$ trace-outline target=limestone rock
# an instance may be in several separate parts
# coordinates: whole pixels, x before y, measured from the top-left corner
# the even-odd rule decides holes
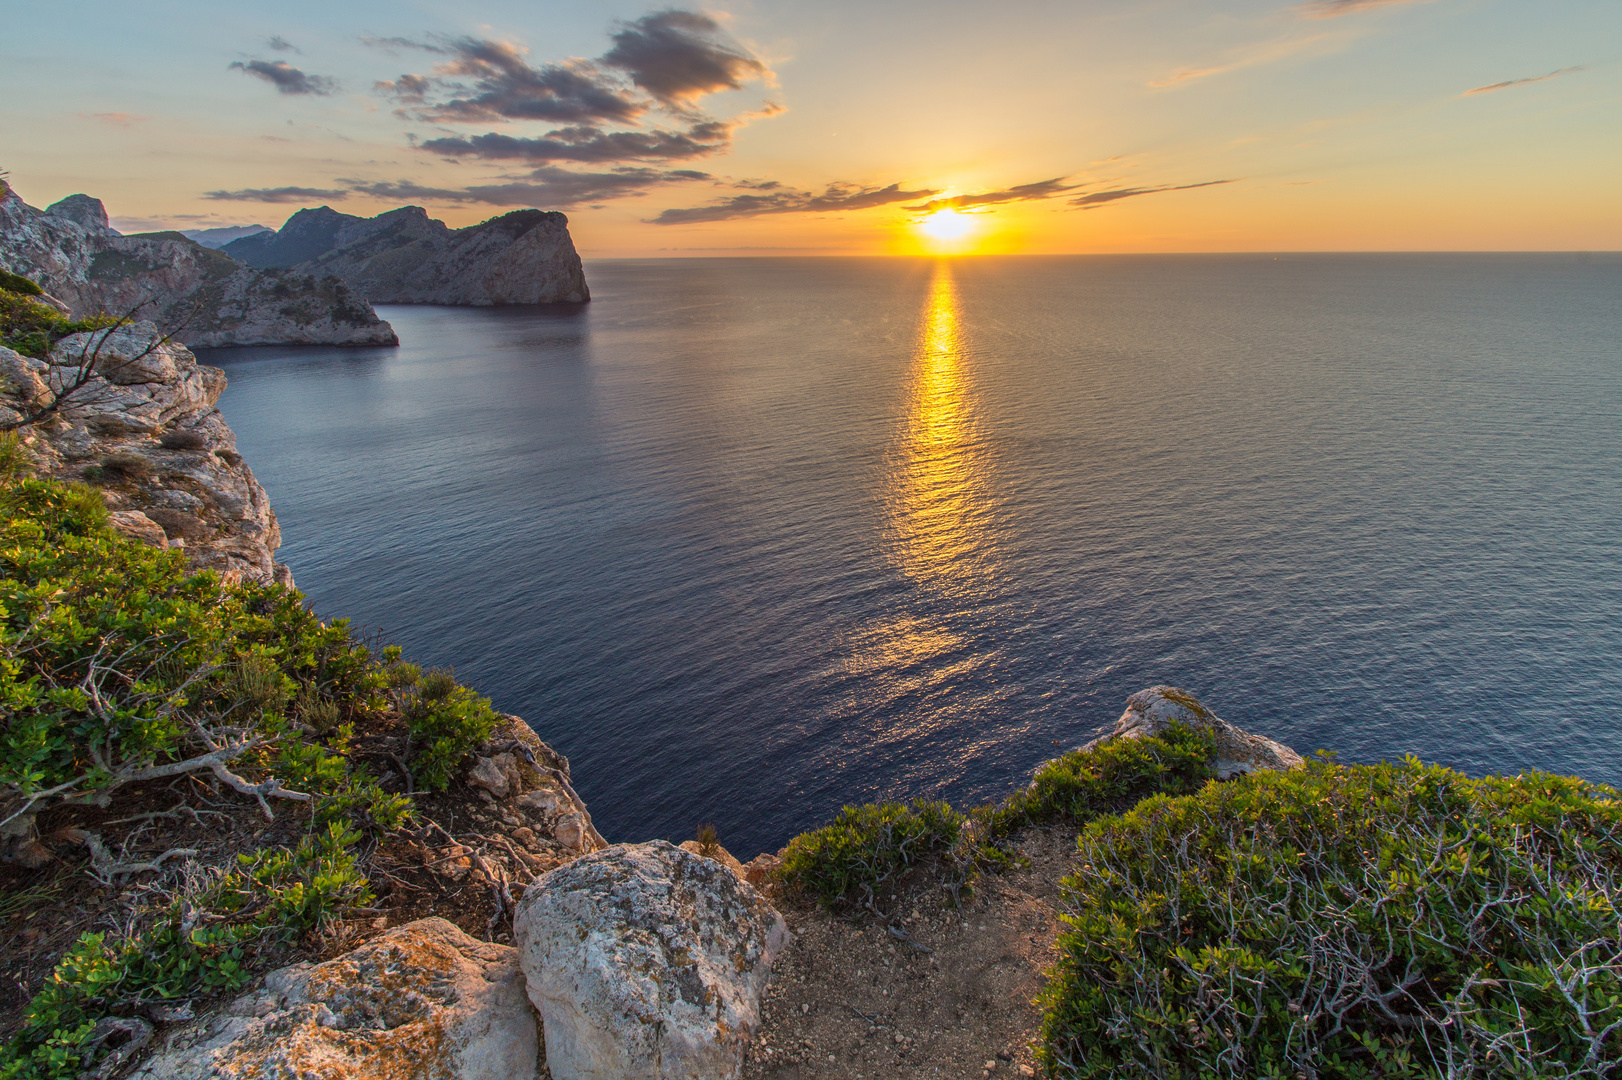
[[[778,855],[763,852],[744,866],[744,878],[750,884],[759,888],[769,883],[775,873],[782,866],[782,858]]]
[[[392,327],[378,318],[369,304],[338,279],[282,270],[269,272],[253,269],[175,232],[122,236],[109,228],[100,201],[76,194],[40,212],[9,190],[0,201],[0,267],[31,278],[81,318],[105,312],[120,314],[139,308],[138,315],[172,331],[178,340],[193,347],[285,343],[360,345],[397,345]]]
[[[368,219],[342,214],[326,207],[298,211],[274,234],[263,233],[232,242],[221,250],[252,266],[335,275],[373,303],[443,304],[473,306],[588,301],[590,293],[563,214],[532,209],[515,211],[463,229],[452,230],[417,206],[406,206]]]
[[[563,858],[599,850],[609,846],[594,826],[585,804],[571,786],[568,759],[545,744],[521,718],[507,714],[504,725],[498,728],[479,750],[467,775],[468,783],[494,797],[527,824],[520,826],[549,837],[561,847]]]
[[[115,511],[110,514],[110,522],[113,528],[131,538],[160,549],[167,549],[168,543],[164,530],[159,524],[140,511]]]
[[[722,846],[718,844],[714,845],[711,851],[706,852],[698,840],[688,840],[679,845],[681,849],[702,857],[709,858],[720,863],[725,866],[741,879],[747,880],[745,866]]]
[[[14,419],[31,404],[45,403],[74,382],[87,355],[96,358],[96,374],[64,399],[58,412],[24,429],[27,447],[41,475],[100,485],[117,528],[155,546],[184,547],[190,568],[215,570],[228,577],[292,584],[291,574],[273,559],[281,534],[265,491],[236,450],[235,437],[215,407],[226,382],[222,370],[199,364],[187,347],[163,339],[151,323],[137,323],[111,331],[97,331],[65,337],[44,361],[0,347],[0,418]]]
[[[316,1080],[535,1080],[539,1057],[537,1028],[513,948],[475,941],[443,919],[429,918],[399,927],[348,954],[318,965],[299,964],[268,974],[261,989],[238,998],[216,1016],[171,1030],[131,1080]]]
[[[548,1065],[555,1080],[716,1080],[739,1076],[744,1047],[760,1023],[759,1008],[773,961],[789,938],[782,918],[756,891],[716,861],[691,854],[662,840],[638,845],[618,845],[585,856],[540,877],[525,892],[514,920],[515,938],[530,997],[543,1019]]]
[[[1170,686],[1156,685],[1131,695],[1127,700],[1127,709],[1111,729],[1081,748],[1088,749],[1114,738],[1133,738],[1157,735],[1176,723],[1207,731],[1216,738],[1217,775],[1222,779],[1263,769],[1289,769],[1303,765],[1302,757],[1290,748],[1270,739],[1248,733],[1220,719],[1188,692]]]

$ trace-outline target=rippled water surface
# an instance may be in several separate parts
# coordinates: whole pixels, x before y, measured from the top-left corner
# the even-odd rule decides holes
[[[1568,256],[1295,256],[893,260],[681,260],[593,262],[591,305],[560,309],[381,308],[404,342],[399,349],[269,348],[208,352],[231,379],[221,406],[283,522],[283,557],[320,613],[348,616],[478,687],[571,757],[577,785],[609,839],[685,838],[704,820],[744,859],[860,800],[928,795],[966,804],[1001,796],[1037,763],[1119,715],[1126,694],[1157,681],[1181,685],[1239,725],[1356,761],[1413,753],[1474,772],[1546,768],[1622,783],[1622,259]]]

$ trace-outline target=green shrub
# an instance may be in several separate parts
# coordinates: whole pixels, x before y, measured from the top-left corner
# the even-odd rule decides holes
[[[1622,928],[1616,904],[1622,873],[1622,805],[1615,790],[1544,774],[1477,780],[1413,762],[1342,768],[1326,762],[1207,786],[1191,797],[1153,797],[1128,814],[1088,824],[1079,840],[1077,872],[1064,880],[1067,912],[1059,962],[1044,996],[1043,1066],[1058,1077],[1479,1077],[1612,1076],[1622,1064]]]
[[[349,849],[361,836],[335,823],[322,833],[305,838],[295,850],[264,851],[241,857],[239,866],[198,892],[169,905],[144,931],[112,942],[105,933],[86,934],[62,957],[46,986],[31,1001],[17,1036],[0,1050],[0,1077],[4,1080],[73,1080],[104,1055],[90,1040],[96,1021],[106,1017],[134,1017],[147,1006],[240,988],[246,982],[259,954],[291,941],[342,912],[369,902],[372,894]]]
[[[405,693],[401,709],[415,750],[410,764],[417,786],[442,791],[454,776],[462,760],[494,730],[499,718],[488,699],[457,683],[449,671],[432,670],[416,679],[412,688]]]
[[[946,854],[958,843],[966,819],[946,803],[919,800],[909,805],[893,803],[846,806],[829,826],[795,837],[786,848],[780,873],[784,882],[817,898],[827,908],[872,907],[882,887],[902,871],[925,860]]]
[[[1214,741],[1208,733],[1176,724],[1160,736],[1111,740],[1089,750],[1073,751],[1043,765],[1030,785],[981,815],[990,836],[1002,836],[1029,825],[1063,821],[1080,824],[1105,815],[1119,813],[1154,794],[1182,795],[1192,793],[1214,778]]]

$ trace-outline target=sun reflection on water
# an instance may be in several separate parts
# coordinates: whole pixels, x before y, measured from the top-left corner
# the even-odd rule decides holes
[[[941,596],[964,597],[985,587],[997,561],[989,520],[996,506],[987,479],[986,449],[976,412],[973,379],[966,360],[957,287],[951,263],[944,260],[936,265],[924,314],[919,348],[913,364],[910,413],[889,490],[890,541],[897,564],[915,584]]]

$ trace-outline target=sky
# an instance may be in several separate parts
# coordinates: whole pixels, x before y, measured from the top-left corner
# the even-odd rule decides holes
[[[1352,250],[1622,250],[1622,4],[1614,0],[1111,0],[936,2],[738,0],[719,7],[594,2],[162,2],[55,1],[10,10],[0,48],[0,168],[36,207],[80,191],[102,198],[122,231],[280,223],[300,207],[326,205],[361,216],[412,203],[458,227],[527,206],[565,211],[583,256],[1060,253]]]

